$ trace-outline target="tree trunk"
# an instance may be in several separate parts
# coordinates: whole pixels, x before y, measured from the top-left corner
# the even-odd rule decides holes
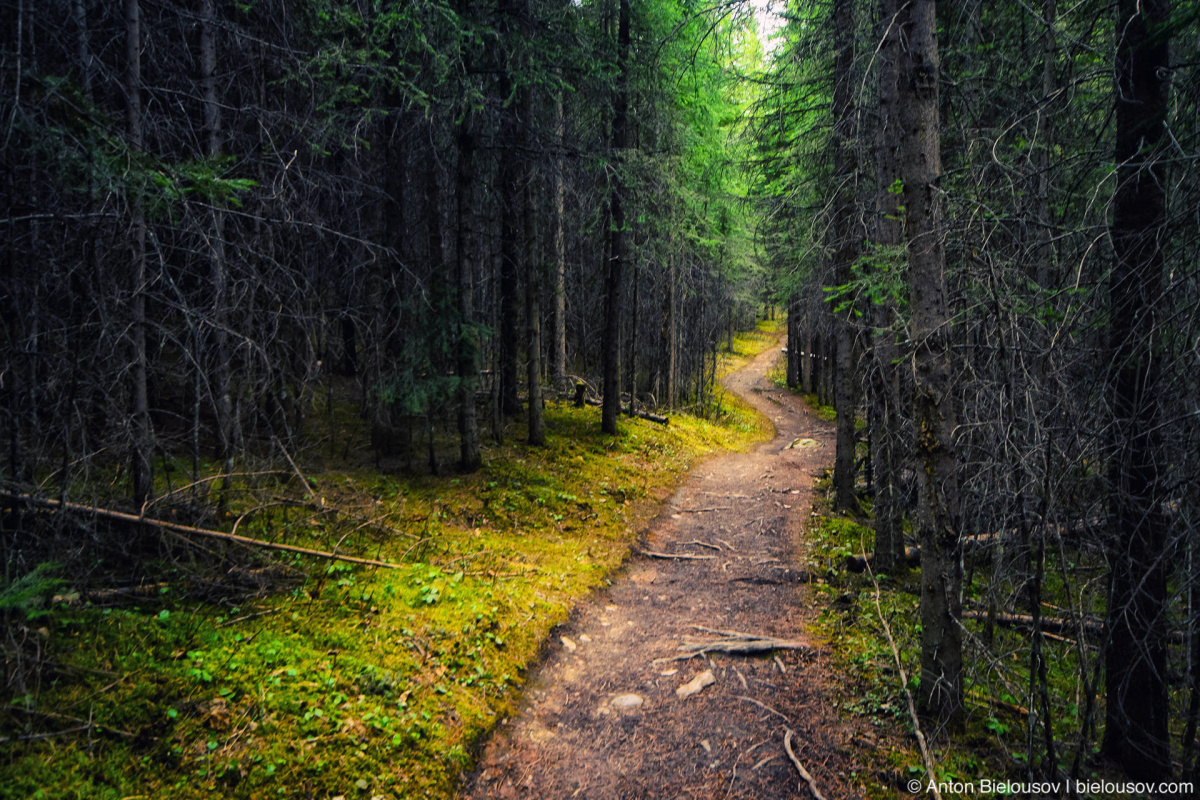
[[[1110,401],[1115,419],[1111,439],[1115,444],[1110,469],[1109,505],[1111,564],[1106,660],[1106,727],[1101,751],[1137,780],[1164,780],[1172,774],[1169,742],[1166,628],[1168,554],[1165,522],[1161,509],[1166,468],[1160,440],[1158,411],[1162,380],[1157,325],[1163,291],[1163,240],[1166,229],[1165,165],[1156,158],[1166,120],[1169,40],[1161,31],[1170,17],[1168,0],[1120,0],[1116,35],[1116,152],[1117,172],[1111,232],[1115,258],[1110,280]]]
[[[533,446],[543,446],[546,440],[542,400],[541,369],[541,313],[542,263],[538,255],[539,251],[536,194],[534,185],[534,170],[532,161],[527,158],[524,165],[523,185],[525,237],[525,280],[526,344],[528,397],[528,443]],[[532,90],[526,89],[523,104],[527,126],[532,124]]]
[[[788,328],[788,338],[786,376],[786,382],[789,389],[795,389],[800,386],[801,360],[805,355],[802,350],[803,344],[800,334],[799,300],[794,296],[789,299],[787,324]]]
[[[517,118],[517,106],[502,110],[500,153],[496,178],[500,217],[499,333],[497,342],[499,361],[499,396],[501,413],[514,416],[520,409],[517,381],[518,370],[519,316],[518,279],[521,272],[521,257],[520,224],[523,211],[523,156],[517,152],[523,140],[522,121]],[[521,67],[517,60],[515,39],[522,35],[516,23],[522,15],[520,3],[508,0],[500,6],[501,47],[505,48],[499,84],[499,96],[505,100],[512,95],[514,88],[513,76]]]
[[[624,151],[627,145],[628,77],[628,61],[630,42],[630,0],[620,0],[618,30],[618,73],[613,99],[612,155],[614,159],[610,203],[611,214],[610,227],[611,252],[606,279],[605,327],[603,345],[603,385],[602,432],[616,435],[620,393],[620,338],[622,306],[621,302],[626,241],[624,200],[625,186],[623,171]]]
[[[566,381],[566,289],[565,285],[566,265],[566,241],[564,227],[565,195],[564,164],[563,152],[565,144],[565,122],[563,112],[563,90],[559,89],[555,99],[555,114],[554,118],[556,150],[554,167],[550,170],[554,213],[553,219],[554,275],[553,337],[551,352],[551,377],[555,387],[561,386]]]
[[[212,227],[209,240],[210,280],[212,296],[210,323],[212,327],[213,407],[217,430],[217,459],[225,473],[233,472],[233,410],[226,313],[226,298],[228,282],[225,248],[225,219],[217,198],[212,198]],[[200,42],[201,80],[203,95],[207,155],[214,160],[221,155],[221,109],[216,84],[216,17],[214,0],[203,0],[201,13],[202,21]],[[225,502],[224,479],[218,489],[221,505]]]
[[[945,262],[939,193],[941,173],[936,0],[915,0],[902,11],[902,39],[907,45],[900,76],[898,99],[902,132],[902,165],[909,251],[909,288],[914,356],[914,421],[918,432],[915,455],[919,484],[918,532],[922,549],[920,614],[922,627],[919,705],[922,711],[941,725],[957,728],[962,724],[962,643],[960,627],[962,572],[959,534],[957,474],[948,331],[950,317],[945,282]]]
[[[633,274],[633,294],[631,304],[631,310],[629,352],[627,371],[627,383],[630,394],[630,401],[627,410],[627,416],[635,416],[637,399],[637,369],[640,290],[640,270],[634,258],[631,267]]]
[[[481,464],[475,395],[478,374],[476,338],[473,326],[473,302],[475,261],[477,257],[474,234],[474,158],[475,142],[472,129],[473,118],[469,109],[459,122],[457,136],[458,155],[456,181],[457,236],[456,249],[456,288],[460,330],[456,347],[456,371],[458,379],[458,427],[460,438],[460,470],[473,473]]]
[[[834,268],[836,285],[847,285],[852,280],[852,267],[858,256],[857,235],[854,229],[854,185],[857,167],[854,151],[853,63],[854,39],[853,0],[836,0],[833,8],[836,56],[834,66],[833,133],[831,139],[837,195],[835,201],[833,233],[835,238]],[[858,512],[859,506],[855,492],[856,474],[856,414],[858,397],[852,308],[839,312],[835,310],[833,319],[837,341],[837,360],[834,375],[834,395],[837,418],[836,449],[833,482],[835,508],[840,511]]]
[[[906,567],[898,482],[900,469],[898,445],[900,434],[898,352],[891,327],[895,316],[894,304],[889,302],[873,310],[877,330],[872,341],[872,449],[875,490],[875,548],[877,569],[886,574]],[[894,260],[896,247],[902,243],[899,220],[899,197],[894,188],[899,176],[896,159],[900,144],[897,98],[899,70],[899,31],[896,18],[900,0],[880,0],[879,95],[879,140],[877,154],[877,194],[876,247],[882,252],[885,269],[899,269]]]
[[[131,221],[130,250],[133,324],[132,416],[133,444],[131,459],[132,495],[135,506],[141,507],[151,498],[153,488],[152,459],[153,437],[149,412],[148,385],[148,358],[146,342],[146,286],[147,280],[146,257],[146,225],[141,182],[135,174],[129,193]],[[126,33],[126,69],[127,131],[129,148],[136,153],[144,147],[141,102],[141,33],[139,0],[124,0],[124,18]]]
[[[517,361],[519,336],[518,275],[520,270],[519,227],[521,207],[520,190],[520,171],[514,146],[515,124],[509,123],[510,136],[505,137],[506,144],[501,153],[497,181],[499,185],[498,198],[501,207],[499,307],[499,379],[501,412],[505,415],[517,414],[520,409],[517,387]]]

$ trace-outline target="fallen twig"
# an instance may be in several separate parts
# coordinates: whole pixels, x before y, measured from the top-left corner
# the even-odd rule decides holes
[[[937,784],[937,780],[932,758],[926,741],[921,729],[912,694],[909,688],[909,680],[901,661],[900,654],[881,606],[879,585],[875,575],[868,562],[867,571],[874,585],[874,599],[878,615],[891,650],[900,678],[900,682],[907,700],[907,706],[929,780],[929,789],[937,800],[942,800]]]
[[[0,496],[42,507],[87,513],[103,518],[145,525],[178,534],[198,535],[225,540],[248,546],[296,553],[308,556],[391,569],[403,569],[404,565],[370,559],[360,558],[291,545],[268,542],[239,535],[206,529],[198,528],[93,506],[89,506],[0,491]]]
[[[709,560],[716,559],[716,556],[707,555],[685,554],[672,554],[638,549],[636,552],[649,557],[668,560]]]
[[[277,437],[272,437],[287,461],[300,481],[305,490],[311,497],[316,498],[316,494],[312,487],[281,442]]]
[[[695,545],[700,546],[721,552],[721,547],[717,545],[712,544],[698,540],[690,540],[692,541],[677,542],[678,545]]]
[[[789,727],[786,732],[784,742],[784,746],[787,754],[798,771],[800,775],[808,785],[810,791],[816,800],[826,800],[818,788],[814,779],[795,755],[791,746],[791,739],[794,733]]]
[[[791,722],[790,718],[773,708],[751,697],[738,695],[736,699],[753,704],[768,712],[769,713],[779,717],[789,724]]]
[[[259,617],[271,615],[279,612],[284,609],[279,608],[262,611],[239,617],[222,623],[215,626],[217,628],[222,628],[227,627]]]
[[[206,477],[172,490],[149,501],[145,504],[144,508],[148,509],[159,503],[167,501],[174,497],[182,494],[202,484],[222,479],[254,477],[269,475],[286,475],[291,473],[280,470],[267,470],[261,471],[234,473],[223,473]]]
[[[982,705],[994,707],[1001,710],[1007,711],[1017,716],[1027,718],[1030,714],[1029,710],[1019,705],[988,696],[981,693],[968,691],[965,697]]]

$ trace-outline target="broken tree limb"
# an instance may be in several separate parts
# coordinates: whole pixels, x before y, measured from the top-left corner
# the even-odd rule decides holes
[[[1065,618],[1042,616],[1038,622],[1043,633],[1073,634],[1078,633],[1080,629],[1085,633],[1100,637],[1104,635],[1104,622],[1098,619],[1086,618],[1076,620]],[[1033,616],[1012,613],[996,612],[992,617],[992,622],[1006,627],[1020,629],[1032,629],[1034,624]],[[988,620],[990,614],[986,611],[962,610],[962,619]],[[1169,631],[1166,636],[1167,643],[1182,644],[1187,640],[1183,631]]]
[[[826,800],[818,788],[814,779],[795,755],[791,745],[791,739],[794,733],[789,727],[786,732],[784,742],[785,749],[787,754],[798,771],[801,777],[806,783],[815,800]]]
[[[903,666],[900,654],[881,604],[879,583],[868,562],[868,574],[874,586],[874,601],[878,616],[891,650],[900,679],[900,685],[904,692],[910,717],[929,781],[929,789],[936,800],[943,800],[937,785],[937,777],[931,753],[921,727],[909,683],[908,676]]]
[[[312,557],[391,569],[403,569],[404,565],[370,559],[360,558],[291,545],[268,542],[239,535],[178,524],[99,507],[39,498],[33,496],[0,491],[0,497],[54,510],[72,511],[89,514],[106,519],[144,525],[176,534],[194,535],[224,540],[247,546],[295,553]]]
[[[656,414],[642,410],[635,410],[634,416],[664,425],[669,425],[670,418],[665,416]],[[603,405],[602,400],[589,398],[586,398],[585,401],[587,405],[599,407]]]
[[[1075,633],[1080,625],[1085,632],[1099,635],[1103,634],[1103,624],[1100,620],[1084,619],[1076,621],[1064,618],[1042,616],[1040,620],[1040,626],[1043,631]],[[1034,624],[1033,616],[1001,612],[996,612],[990,616],[995,623],[1013,628],[1032,628]],[[985,611],[963,610],[962,617],[968,619],[987,620],[990,614]]]
[[[709,560],[716,559],[716,556],[708,555],[686,554],[673,554],[637,549],[639,554],[654,558],[669,560],[679,559],[680,560]]]
[[[765,653],[786,649],[810,651],[812,647],[801,642],[778,639],[773,637],[730,631],[716,630],[694,624],[692,628],[708,633],[715,634],[721,638],[704,641],[685,641],[676,648],[684,654],[668,658],[656,659],[654,663],[685,660],[712,652],[743,655]]]
[[[303,474],[282,443],[278,438],[273,436],[272,438],[299,479],[303,487],[310,497],[316,498],[316,494],[309,482]]]

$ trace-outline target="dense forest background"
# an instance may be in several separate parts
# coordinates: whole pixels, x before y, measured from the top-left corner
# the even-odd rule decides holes
[[[837,408],[836,507],[869,522],[874,543],[861,564],[903,586],[919,552],[919,665],[910,687],[933,741],[969,726],[972,694],[1005,695],[1024,712],[1020,768],[1035,776],[1079,775],[1098,755],[1137,778],[1195,777],[1200,713],[1200,564],[1196,557],[1200,476],[1200,264],[1200,4],[1189,0],[791,1],[766,45],[747,3],[501,0],[495,3],[4,0],[0,4],[0,164],[3,168],[0,378],[5,571],[9,588],[92,529],[77,516],[50,535],[31,535],[20,509],[60,501],[221,526],[238,476],[300,467],[346,446],[350,429],[370,443],[362,464],[435,473],[478,470],[486,444],[520,437],[536,447],[557,434],[542,415],[547,396],[599,402],[603,432],[618,435],[618,413],[712,412],[718,352],[776,303],[788,308],[788,383]],[[71,569],[87,575],[85,547]]]

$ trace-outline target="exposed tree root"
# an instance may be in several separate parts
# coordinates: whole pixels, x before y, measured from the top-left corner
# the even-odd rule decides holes
[[[711,629],[703,626],[693,625],[694,629],[718,635],[719,639],[702,641],[684,641],[677,649],[684,652],[680,655],[668,658],[656,659],[654,664],[687,659],[713,652],[721,652],[729,654],[745,655],[772,652],[776,650],[792,650],[811,651],[811,647],[803,642],[784,640],[762,635]]]
[[[784,747],[789,757],[803,779],[807,784],[815,800],[826,800],[818,788],[814,779],[799,760],[796,756],[791,746],[791,739],[794,733],[789,727],[786,732],[784,740]]]

